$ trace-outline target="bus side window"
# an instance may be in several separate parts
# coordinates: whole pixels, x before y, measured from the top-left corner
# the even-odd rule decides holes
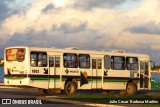
[[[92,69],[96,69],[96,59],[92,59]]]
[[[79,54],[79,67],[82,68],[90,68],[90,55],[86,54]]]
[[[60,57],[55,57],[55,67],[60,67]]]
[[[30,61],[31,66],[46,67],[47,65],[47,53],[45,52],[31,52],[30,55],[31,58]]]
[[[38,61],[38,66],[42,66],[42,61]]]
[[[38,55],[39,53],[38,58],[38,66],[43,67],[47,66],[47,56],[45,52],[39,52]]]
[[[78,66],[78,61],[77,54],[69,53],[64,53],[63,57],[64,59],[64,63],[63,61],[64,67],[69,68],[77,68]]]
[[[69,63],[65,60],[67,59],[64,59],[64,67],[69,67]]]
[[[112,66],[112,69],[115,70],[125,70],[125,57],[121,56],[112,56],[111,58],[112,64],[111,62]]]
[[[34,59],[31,59],[31,66],[36,66],[36,61],[35,63]]]
[[[102,61],[101,59],[98,59],[98,69],[101,69]]]
[[[127,66],[127,70],[138,70],[138,58],[136,57],[128,57],[126,58],[127,64],[126,62]]]
[[[49,67],[54,67],[54,57],[49,57]]]
[[[36,66],[36,60],[37,54],[33,52],[31,54],[31,62],[30,60],[31,66]]]
[[[111,60],[110,56],[106,55],[104,57],[104,68],[106,69],[110,69],[111,67]]]

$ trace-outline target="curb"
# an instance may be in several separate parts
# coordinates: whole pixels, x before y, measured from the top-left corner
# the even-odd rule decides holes
[[[47,97],[39,97],[36,99],[42,100],[54,102],[65,103],[67,103],[77,105],[85,106],[98,107],[125,107],[123,106],[114,105],[106,104],[100,104],[88,102],[75,101],[71,100],[60,99],[58,99],[62,97],[58,97],[58,98],[54,96],[53,97],[49,97],[45,96]]]
[[[12,86],[0,85],[0,88],[3,88],[14,89],[12,88],[17,89],[22,89],[19,87]]]
[[[4,86],[0,86],[0,88],[3,88],[14,89],[12,88],[17,89],[22,89],[18,87],[16,87]]]
[[[21,89],[21,87],[12,86],[4,85],[4,83],[0,83],[0,88],[12,88],[17,89]]]
[[[3,85],[5,84],[0,82],[0,86],[5,86]]]

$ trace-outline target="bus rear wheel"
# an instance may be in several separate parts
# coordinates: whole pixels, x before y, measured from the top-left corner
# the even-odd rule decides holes
[[[71,95],[75,94],[76,90],[76,86],[74,82],[69,81],[69,82],[66,83],[64,90],[65,94],[70,95]]]
[[[126,90],[126,93],[129,94],[135,94],[136,92],[136,88],[135,84],[131,83],[128,83]]]

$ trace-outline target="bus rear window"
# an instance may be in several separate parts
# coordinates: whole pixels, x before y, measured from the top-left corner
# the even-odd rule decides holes
[[[23,61],[25,56],[25,49],[23,48],[14,48],[12,49],[7,49],[6,52],[6,60],[9,61]]]

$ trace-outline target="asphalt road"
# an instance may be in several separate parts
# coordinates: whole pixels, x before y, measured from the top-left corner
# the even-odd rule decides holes
[[[30,98],[37,99],[35,98],[42,97],[46,97],[46,95],[45,95],[41,92],[37,92],[39,91],[35,88],[24,88],[10,87],[0,86],[0,102],[2,102],[2,99],[13,99],[17,98],[17,100],[20,99],[24,100]],[[57,106],[60,107],[82,107],[84,106],[70,104],[68,103],[51,102],[49,102],[41,101],[43,102],[41,103],[47,103],[49,104],[35,105],[0,105],[0,107],[11,107],[9,106],[16,107],[24,107],[28,106],[33,107],[31,106],[36,107],[41,107],[43,106],[52,107],[50,106],[54,107],[52,106],[57,107]],[[158,89],[153,89],[149,91],[138,91],[137,94],[142,94],[151,95],[155,96],[156,95],[160,96],[160,89],[156,90]],[[95,91],[90,92],[92,91],[80,91],[77,93],[86,93],[88,94],[99,93],[98,91],[94,92]],[[58,96],[54,96],[52,97],[56,97]]]
[[[33,88],[15,88],[17,87],[11,88],[6,87],[8,88],[6,88],[0,87],[0,100],[1,100],[0,102],[2,102],[2,99],[12,99],[13,102],[13,99],[17,100],[21,99],[19,100],[28,100],[29,97],[29,101],[31,99],[35,99],[39,97],[44,97],[46,96],[42,93],[40,91],[39,93],[37,89]],[[60,107],[84,107],[82,106],[76,105],[64,103],[52,102],[50,102],[42,101],[42,105],[20,105],[22,104],[14,105],[15,104],[9,105],[8,104],[6,105],[7,104],[3,105],[5,104],[0,105],[0,107],[11,107],[9,106],[16,107],[24,107],[28,106],[33,107],[31,106],[36,107],[43,107],[41,106],[54,107],[52,106],[57,107],[57,106]],[[46,104],[47,102],[49,104]],[[44,102],[45,104],[43,104]]]

